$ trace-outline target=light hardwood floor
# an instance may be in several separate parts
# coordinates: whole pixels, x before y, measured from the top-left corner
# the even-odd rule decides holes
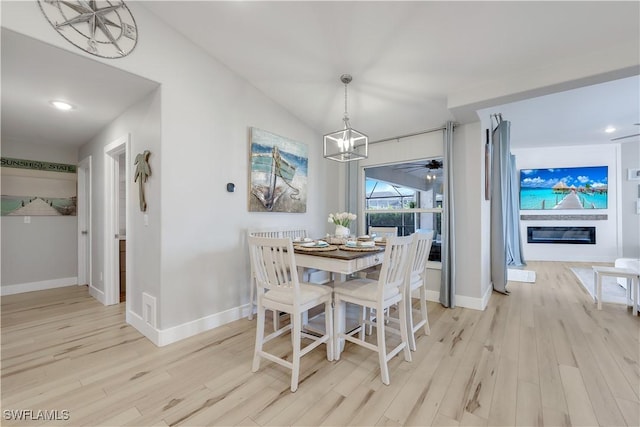
[[[623,306],[605,303],[599,312],[568,267],[578,264],[531,262],[527,268],[537,271],[536,284],[510,282],[510,296],[494,293],[486,310],[448,309],[429,302],[431,336],[419,335],[411,364],[396,356],[390,363],[391,386],[381,384],[376,354],[349,343],[339,362],[327,362],[323,346],[303,358],[300,385],[296,394],[289,391],[289,371],[263,360],[259,373],[250,373],[256,322],[244,319],[159,349],[124,322],[124,304],[105,308],[89,296],[86,287],[72,287],[3,297],[1,307],[1,381],[2,425],[329,425],[441,425],[445,426],[512,425],[636,426],[640,424],[640,317],[635,317]],[[69,410],[69,421],[8,421],[7,410]],[[287,335],[274,344],[274,351],[286,354],[291,345]]]

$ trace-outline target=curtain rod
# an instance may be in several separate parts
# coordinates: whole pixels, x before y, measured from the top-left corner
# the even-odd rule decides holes
[[[374,141],[370,141],[369,144],[372,144],[384,142],[406,138],[433,132],[442,131],[446,129],[446,126],[442,126],[440,127],[426,130],[394,137],[382,139]]]

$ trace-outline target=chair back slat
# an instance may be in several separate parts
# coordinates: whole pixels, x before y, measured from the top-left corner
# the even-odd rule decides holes
[[[431,231],[426,233],[414,233],[413,235],[411,267],[409,272],[410,276],[415,276],[424,274],[428,258],[432,244],[433,232]]]
[[[290,238],[276,238],[248,236],[251,262],[257,285],[259,295],[265,291],[277,289],[298,292],[299,284],[292,242]]]
[[[383,282],[382,286],[378,286],[378,298],[383,299],[385,293],[385,289],[395,288],[399,288],[401,292],[403,291],[408,267],[409,257],[413,236],[404,236],[402,237],[391,237],[387,238],[386,247],[379,280]]]

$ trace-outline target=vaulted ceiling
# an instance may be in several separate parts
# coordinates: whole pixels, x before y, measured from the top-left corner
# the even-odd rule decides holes
[[[468,122],[497,111],[512,122],[513,146],[570,145],[584,143],[604,143],[617,136],[634,133],[640,120],[640,2],[318,2],[130,1],[133,12],[149,10],[321,134],[340,128],[344,107],[344,88],[338,77],[345,72],[354,75],[349,88],[349,110],[352,125],[376,140],[436,127],[448,120]],[[71,53],[19,37],[8,37],[2,32],[2,134],[24,132],[76,145],[87,135],[97,131],[138,98],[157,88],[157,84]],[[29,107],[28,99],[48,94],[62,94],[66,91],[85,92],[81,102],[94,111],[74,124],[80,131],[58,118],[48,119],[41,105]],[[618,128],[612,135],[602,133],[606,125]],[[140,37],[153,37],[141,26]],[[53,132],[49,120],[56,122]]]

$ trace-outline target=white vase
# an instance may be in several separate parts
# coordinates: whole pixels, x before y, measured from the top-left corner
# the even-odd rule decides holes
[[[348,237],[350,234],[350,229],[347,227],[340,225],[336,225],[335,232],[335,236],[338,237]]]

